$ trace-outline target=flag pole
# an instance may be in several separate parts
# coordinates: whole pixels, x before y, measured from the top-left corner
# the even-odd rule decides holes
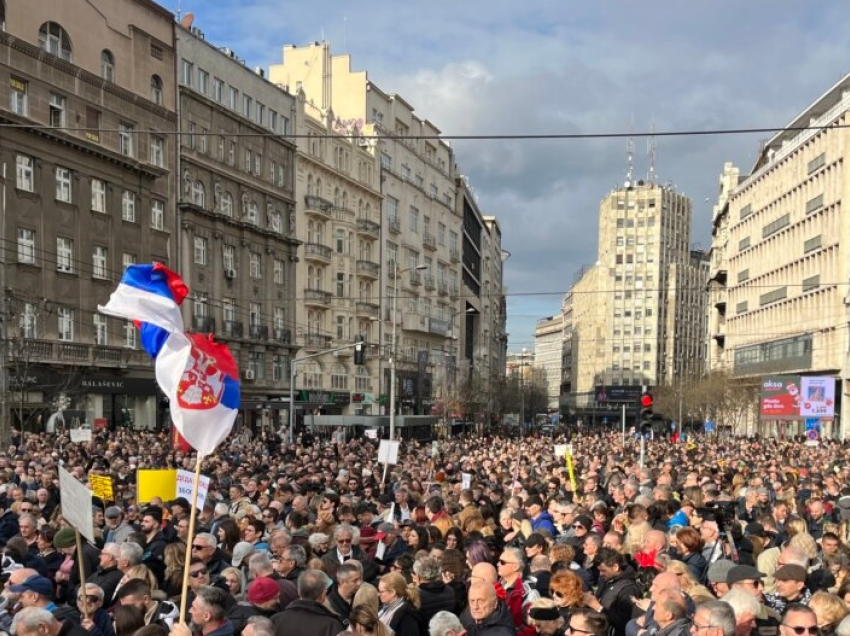
[[[86,583],[84,567],[83,546],[79,530],[75,527],[74,527],[77,552],[77,561],[79,569],[80,580],[81,584],[80,588],[82,592],[84,600],[82,604],[84,621],[89,619],[87,600],[86,602]]]
[[[184,566],[179,617],[179,622],[185,624],[186,607],[187,603],[189,579],[191,559],[191,548],[194,538],[197,513],[197,504],[200,480],[200,475],[202,459],[202,455],[198,452],[197,456],[193,483],[191,507],[187,540],[187,549]]]

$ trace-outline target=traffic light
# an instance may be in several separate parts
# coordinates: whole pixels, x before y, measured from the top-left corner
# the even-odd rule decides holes
[[[640,430],[641,434],[646,435],[652,431],[653,407],[654,399],[649,389],[645,389],[640,396]]]
[[[354,357],[354,361],[355,365],[364,365],[366,362],[366,343],[365,338],[361,335],[357,335],[355,338]]]

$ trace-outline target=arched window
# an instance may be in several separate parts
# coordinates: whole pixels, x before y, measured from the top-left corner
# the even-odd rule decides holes
[[[333,368],[331,375],[331,388],[335,390],[347,390],[348,386],[348,372],[345,366],[341,363],[336,363]]]
[[[314,388],[318,389],[322,387],[323,382],[321,365],[317,361],[313,360],[305,363],[303,377],[305,387],[309,389]]]
[[[270,213],[269,224],[270,222],[270,229],[276,233],[280,233],[282,228],[281,215],[279,211],[275,210]]]
[[[69,62],[73,61],[72,45],[69,37],[67,33],[58,23],[52,22],[46,22],[41,27],[39,33],[39,44],[42,49],[49,53],[57,56]]]
[[[233,214],[233,199],[232,195],[228,192],[224,192],[221,198],[221,212],[226,216],[232,218]]]
[[[248,204],[247,222],[257,226],[259,217],[259,211],[258,207],[256,203],[252,201]]]
[[[101,53],[101,77],[110,82],[115,82],[115,67],[114,56],[108,49],[104,49]]]
[[[191,194],[192,198],[192,203],[197,206],[203,208],[205,205],[205,188],[202,182],[198,180],[193,182]]]
[[[163,82],[159,75],[155,74],[151,76],[151,101],[157,105],[163,105]]]
[[[324,235],[325,223],[317,223],[316,230],[316,243],[324,245]]]

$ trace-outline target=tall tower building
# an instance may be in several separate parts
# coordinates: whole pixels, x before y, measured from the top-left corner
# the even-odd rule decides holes
[[[707,261],[704,253],[690,249],[692,205],[690,199],[669,187],[639,182],[611,191],[600,204],[598,260],[570,289],[572,388],[569,404],[577,410],[598,408],[600,389],[604,387],[603,400],[610,392],[609,387],[671,384],[701,371],[704,357],[702,333],[705,328],[705,281],[707,277]]]

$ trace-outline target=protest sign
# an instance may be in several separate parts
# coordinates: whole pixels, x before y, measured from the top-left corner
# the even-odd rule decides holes
[[[93,494],[105,502],[110,502],[114,500],[112,477],[105,475],[98,475],[90,474],[88,478]]]
[[[396,465],[398,460],[398,455],[400,443],[401,442],[388,440],[381,440],[378,453],[378,462],[387,465]]]
[[[92,437],[92,430],[89,428],[71,428],[70,431],[70,438],[72,443],[86,443],[91,441]]]
[[[176,486],[176,493],[175,497],[185,497],[191,504],[194,478],[194,472],[181,469],[177,471]],[[196,507],[202,510],[208,493],[210,482],[210,478],[202,475],[199,481],[198,497]]]
[[[148,503],[155,497],[160,497],[165,501],[169,501],[174,498],[177,487],[177,470],[171,469],[156,470],[152,469],[139,469],[137,472],[137,498],[140,503]]]
[[[62,505],[62,513],[65,520],[92,543],[95,543],[92,506],[92,492],[60,466],[59,468],[60,490]]]

